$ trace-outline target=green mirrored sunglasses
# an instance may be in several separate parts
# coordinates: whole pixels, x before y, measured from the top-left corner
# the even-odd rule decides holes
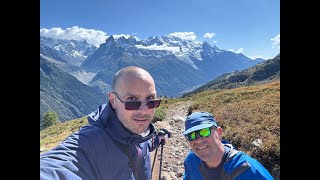
[[[207,137],[211,135],[211,128],[209,127],[207,128],[205,128],[200,130],[194,131],[185,135],[185,136],[188,141],[192,141],[196,139],[196,133],[198,133],[200,137]]]

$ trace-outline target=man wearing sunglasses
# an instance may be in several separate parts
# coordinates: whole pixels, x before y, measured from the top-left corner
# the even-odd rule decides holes
[[[159,136],[151,122],[154,116],[155,108],[159,107],[161,100],[157,99],[154,81],[152,77],[146,70],[134,66],[130,66],[117,72],[114,77],[112,87],[112,91],[108,94],[109,102],[100,106],[97,111],[89,114],[88,120],[89,124],[83,127],[77,132],[73,133],[56,147],[49,151],[40,155],[40,179],[63,179],[102,180],[127,180],[131,179],[140,180],[147,180],[151,179],[150,152],[157,148],[162,140],[165,142],[165,135]]]
[[[189,143],[191,149],[184,162],[185,172],[183,178],[185,180],[258,180],[274,180],[271,175],[263,165],[243,152],[237,150],[229,143],[225,143],[226,141],[222,140],[222,128],[218,126],[214,117],[209,112],[195,112],[186,117],[184,135]]]

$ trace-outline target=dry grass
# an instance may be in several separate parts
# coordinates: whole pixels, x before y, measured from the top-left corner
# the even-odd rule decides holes
[[[258,160],[271,172],[276,180],[280,173],[280,81],[261,85],[243,87],[227,90],[214,90],[202,92],[190,97],[194,103],[189,109],[192,111],[207,111],[213,114],[216,118],[220,126],[223,127],[223,135],[225,139],[231,142],[240,149]],[[259,147],[252,146],[252,142],[257,139],[261,139],[263,144]]]
[[[189,107],[189,111],[207,111],[213,114],[216,118],[219,124],[223,129],[223,137],[234,144],[240,150],[245,152],[261,162],[270,172],[276,179],[280,179],[280,81],[270,83],[261,85],[242,87],[234,89],[224,90],[210,90],[199,93],[187,98],[175,99],[166,99],[162,102],[159,110],[166,112],[170,105],[184,101],[191,101],[194,103]],[[48,128],[40,132],[40,148],[46,151],[52,148],[73,132],[77,131],[80,127],[88,123],[86,117],[68,121]],[[263,144],[259,147],[256,147],[251,144],[255,139],[261,139]]]
[[[78,131],[80,127],[88,123],[87,118],[88,117],[83,117],[81,118],[72,120],[61,123],[58,124],[47,128],[41,131],[40,132],[40,149],[44,152],[50,150],[63,140],[73,132]]]

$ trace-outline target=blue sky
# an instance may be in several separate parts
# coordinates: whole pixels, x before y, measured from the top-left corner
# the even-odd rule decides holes
[[[280,0],[40,0],[40,34],[47,37],[51,37],[69,39],[85,39],[89,42],[97,46],[105,41],[105,39],[111,35],[118,35],[123,34],[136,36],[140,39],[146,39],[151,36],[160,36],[182,32],[195,38],[199,41],[206,41],[224,50],[231,50],[235,52],[240,52],[251,58],[260,57],[267,59],[275,57],[280,51]]]

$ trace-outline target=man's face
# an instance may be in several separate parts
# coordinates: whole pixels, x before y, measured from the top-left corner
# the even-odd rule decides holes
[[[221,127],[217,127],[219,128],[211,128],[211,135],[207,137],[200,137],[198,133],[196,133],[196,139],[192,141],[189,141],[189,144],[194,153],[201,159],[206,162],[208,162],[216,159],[220,157],[221,157],[221,147],[223,148],[221,145],[221,139],[222,131]]]
[[[146,106],[145,102],[156,98],[156,94],[155,85],[153,79],[149,76],[139,76],[141,77],[133,76],[126,76],[119,79],[118,85],[116,89],[116,93],[109,93],[109,98],[112,106],[115,110],[118,118],[125,127],[135,134],[139,134],[147,130],[152,119],[154,115],[155,109],[150,109]],[[120,99],[125,102],[128,101],[140,101],[142,102],[138,110],[125,110],[125,104],[120,101]],[[115,95],[118,94],[119,98]]]

